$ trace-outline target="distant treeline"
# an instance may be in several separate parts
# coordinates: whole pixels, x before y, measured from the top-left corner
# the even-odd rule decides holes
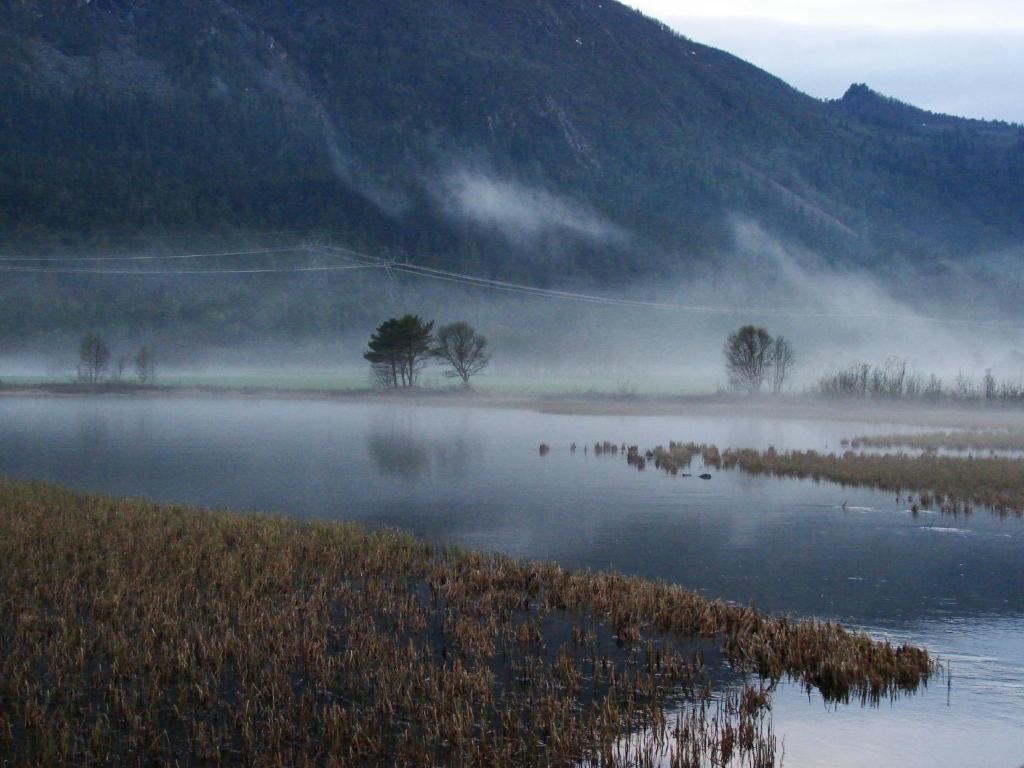
[[[926,375],[909,371],[907,359],[889,358],[879,366],[865,363],[854,364],[844,369],[833,371],[821,377],[813,389],[813,393],[828,397],[851,398],[879,398],[925,400],[948,400],[1024,404],[1024,380],[997,380],[989,369],[980,377],[959,373],[951,381],[942,379],[934,373]]]

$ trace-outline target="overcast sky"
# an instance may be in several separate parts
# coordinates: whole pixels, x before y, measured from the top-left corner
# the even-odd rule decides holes
[[[852,82],[864,82],[878,91],[931,110],[966,116],[1024,122],[1024,0],[771,0],[626,0],[631,5],[658,18],[691,39],[732,52],[817,97],[838,98]]]

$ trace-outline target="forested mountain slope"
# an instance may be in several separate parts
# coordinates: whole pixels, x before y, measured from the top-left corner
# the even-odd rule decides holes
[[[371,252],[404,251],[425,262],[540,282],[573,277],[599,284],[677,271],[691,262],[712,260],[731,247],[731,224],[739,216],[838,262],[874,267],[897,259],[923,262],[1014,246],[1024,234],[1024,135],[1018,126],[931,115],[856,86],[834,103],[810,98],[735,56],[692,42],[637,12],[610,0],[180,0],[11,1],[0,4],[0,238],[17,250],[100,246],[128,235],[286,231],[320,233]]]

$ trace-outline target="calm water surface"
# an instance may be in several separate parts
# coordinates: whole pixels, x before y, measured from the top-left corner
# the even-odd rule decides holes
[[[671,581],[708,594],[779,612],[837,618],[881,636],[923,644],[952,664],[952,686],[940,680],[924,693],[878,707],[842,706],[833,709],[789,684],[774,699],[774,727],[784,741],[786,766],[994,766],[1016,768],[1024,763],[1024,522],[978,511],[964,519],[924,513],[915,517],[889,493],[843,488],[829,483],[758,478],[712,469],[713,479],[669,477],[651,468],[640,474],[620,457],[583,455],[582,445],[605,439],[648,447],[671,440],[713,442],[722,447],[839,450],[842,437],[893,431],[897,425],[743,418],[567,416],[512,410],[361,403],[205,399],[1,398],[0,403],[0,475],[47,479],[75,487],[175,501],[398,526],[431,539],[557,561],[569,567],[608,568]],[[551,454],[539,457],[539,442],[551,444]]]

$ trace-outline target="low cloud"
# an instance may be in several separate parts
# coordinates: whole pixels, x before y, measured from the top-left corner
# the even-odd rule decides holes
[[[879,363],[889,356],[907,360],[913,370],[952,377],[963,371],[977,376],[990,367],[1000,376],[1017,377],[1022,371],[1019,348],[1020,326],[984,298],[991,293],[989,277],[964,265],[944,278],[904,270],[896,283],[862,270],[837,267],[814,253],[784,243],[750,220],[737,219],[734,223],[733,269],[745,276],[733,284],[732,302],[747,300],[752,320],[772,327],[797,340],[810,374],[859,361]],[[994,256],[992,263],[998,265],[1002,261]]]
[[[587,206],[539,188],[477,172],[458,170],[447,175],[436,193],[450,214],[487,226],[493,226],[513,241],[528,240],[550,234],[568,234],[582,239],[625,242],[628,238],[621,228],[606,220]]]

